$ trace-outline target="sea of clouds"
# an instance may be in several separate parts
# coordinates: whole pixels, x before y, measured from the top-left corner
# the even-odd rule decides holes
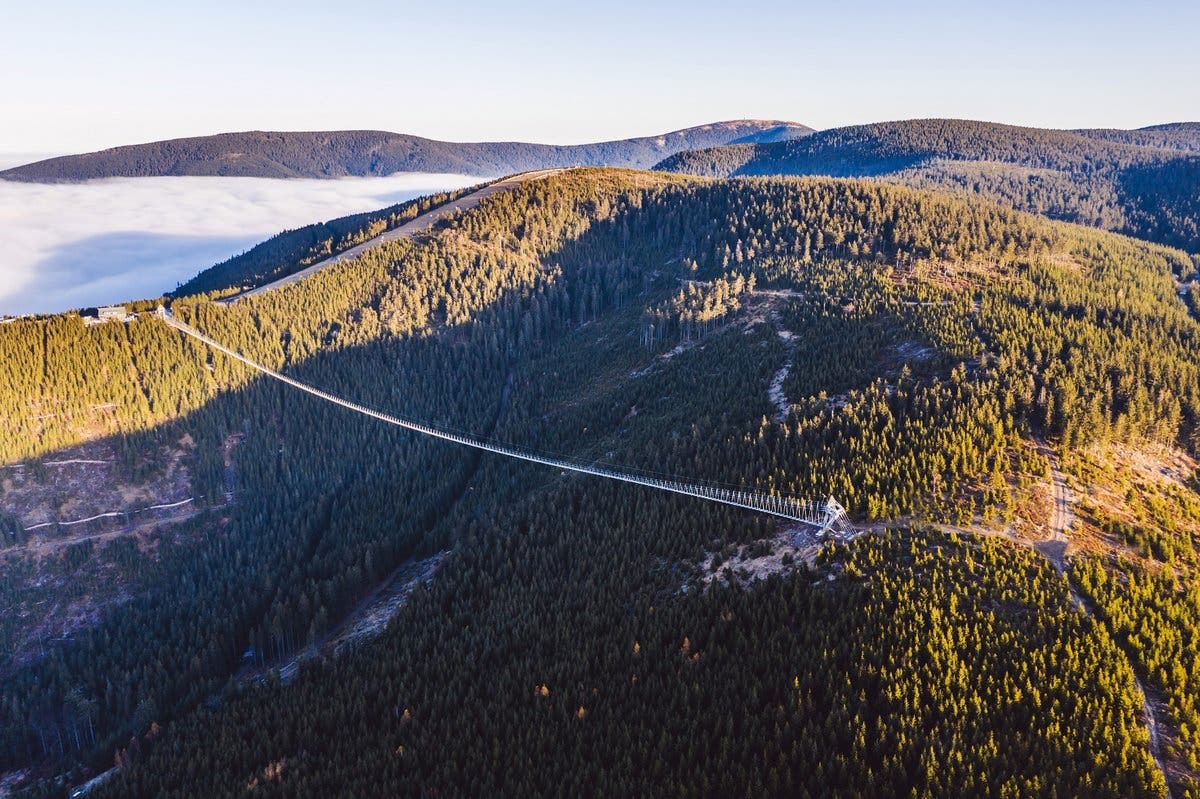
[[[348,178],[333,180],[185,177],[110,179],[74,184],[35,184],[0,181],[0,314],[45,313],[162,295],[205,268],[241,252],[281,230],[391,205],[425,194],[478,183],[480,179],[462,175],[407,173],[381,178]],[[0,156],[0,165],[26,162],[31,159]]]

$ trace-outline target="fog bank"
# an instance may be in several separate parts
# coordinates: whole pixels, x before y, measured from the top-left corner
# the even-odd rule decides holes
[[[281,230],[387,206],[425,194],[474,184],[480,179],[461,175],[408,173],[382,178],[349,178],[334,180],[281,180],[254,178],[189,177],[120,178],[76,184],[34,184],[0,181],[0,314],[44,313],[160,295],[209,266],[244,250]]]

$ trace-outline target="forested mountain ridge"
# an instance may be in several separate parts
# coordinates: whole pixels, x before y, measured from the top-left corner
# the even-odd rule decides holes
[[[647,168],[674,152],[722,144],[779,141],[809,134],[812,129],[798,123],[770,120],[734,120],[681,129],[660,135],[577,145],[551,145],[516,142],[456,143],[382,131],[291,132],[259,132],[229,133],[124,146],[98,152],[54,158],[1,171],[0,179],[40,182],[75,181],[111,177],[136,177],[174,175],[288,178],[333,178],[349,176],[381,176],[401,172],[454,173],[491,177],[542,168],[570,166],[606,166]]]
[[[468,192],[464,190],[422,197],[377,211],[360,213],[281,232],[243,252],[204,270],[179,286],[172,294],[176,296],[221,293],[249,286],[256,286],[298,271],[373,238]]]
[[[988,197],[1024,210],[1112,230],[1195,251],[1200,249],[1200,124],[1182,123],[1132,131],[1068,131],[1039,129],[964,120],[928,119],[881,123],[826,130],[794,142],[724,146],[673,155],[654,167],[659,170],[706,176],[821,175],[877,178],[906,185],[945,189]]]
[[[738,174],[761,174],[760,170],[779,167],[795,170],[821,170],[822,174],[847,177],[889,172],[911,167],[932,158],[1002,162],[1033,168],[1075,170],[1142,163],[1175,155],[1175,151],[1120,141],[1111,141],[1071,131],[1032,128],[960,119],[918,119],[877,123],[824,130],[794,142],[733,145],[722,151],[705,154],[682,152],[668,158],[657,167],[665,171],[684,171],[710,166],[716,170],[727,169],[737,157],[746,159],[737,169]],[[720,161],[721,154],[730,156],[727,164]]]
[[[1065,579],[1034,551],[992,538],[918,528],[1029,528],[1046,467],[1029,442],[1045,436],[1066,454],[1116,441],[1196,451],[1200,413],[1200,328],[1178,291],[1198,265],[1182,251],[1034,217],[994,204],[866,181],[816,179],[709,181],[652,173],[578,169],[489,199],[431,237],[384,245],[296,284],[222,308],[199,296],[175,300],[174,313],[232,348],[332,392],[373,407],[572,457],[807,496],[836,495],[873,533],[752,582],[737,566],[789,534],[757,515],[493,459],[393,430],[261,380],[151,318],[86,328],[76,319],[21,320],[0,328],[0,411],[13,421],[0,460],[36,458],[95,435],[133,455],[188,435],[195,494],[218,497],[229,471],[220,454],[235,433],[233,504],[166,533],[157,547],[121,560],[147,584],[134,598],[3,683],[1,762],[122,763],[98,795],[556,795],[765,795],[1164,796],[1166,785],[1151,755],[1134,671],[1168,697],[1174,763],[1196,758],[1195,642],[1187,625],[1195,558],[1192,529],[1156,505],[1162,520],[1110,536],[1170,542],[1171,556],[1148,554],[1133,597],[1119,588],[1128,563],[1081,559],[1076,582],[1104,611],[1079,613]],[[406,560],[448,550],[435,581],[415,591],[382,639],[350,656],[302,668],[293,683],[229,684],[239,668],[278,666],[308,646]],[[1164,643],[1152,647],[1129,625],[1131,600],[1160,614]],[[17,542],[4,553],[7,569],[26,562]],[[1185,773],[1173,775],[1178,796],[1196,789]],[[1170,651],[1181,672],[1163,666],[1155,652]],[[16,581],[4,600],[22,601]]]
[[[1200,122],[1180,122],[1156,125],[1130,130],[1101,128],[1097,129],[1078,129],[1072,132],[1088,137],[1144,146],[1174,149],[1192,152],[1200,152]]]

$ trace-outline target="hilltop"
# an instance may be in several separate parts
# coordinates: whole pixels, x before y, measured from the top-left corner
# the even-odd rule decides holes
[[[1097,130],[1070,131],[1032,128],[956,119],[923,119],[879,123],[826,130],[794,142],[750,143],[681,152],[656,165],[659,170],[714,177],[784,175],[821,175],[847,177],[873,177],[906,185],[943,189],[984,196],[1023,210],[1121,232],[1192,250],[1200,250],[1200,123],[1179,123],[1131,131]]]
[[[798,123],[773,120],[736,120],[696,126],[659,135],[576,145],[552,145],[517,142],[456,143],[385,131],[292,132],[241,132],[129,145],[96,152],[52,158],[0,172],[1,179],[38,182],[76,181],[112,177],[181,176],[230,176],[280,178],[333,178],[351,176],[381,176],[401,172],[454,173],[489,177],[542,168],[570,166],[606,166],[647,168],[677,151],[728,144],[775,142],[808,135],[813,129]]]
[[[1200,152],[1200,122],[1178,122],[1149,126],[1133,130],[1117,129],[1078,129],[1073,132],[1086,137],[1146,146],[1168,148],[1191,152]]]
[[[1106,130],[1073,131],[1035,128],[959,119],[913,119],[821,130],[799,141],[733,144],[693,152],[683,151],[657,164],[656,169],[714,176],[784,174],[825,174],[835,176],[859,176],[883,174],[909,168],[937,159],[1006,163],[1030,168],[1068,171],[1158,162],[1178,156],[1180,152],[1200,152],[1200,123],[1182,123],[1132,131]]]

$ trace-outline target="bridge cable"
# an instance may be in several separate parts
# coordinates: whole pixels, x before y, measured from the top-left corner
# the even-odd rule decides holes
[[[500,455],[574,472],[615,480],[716,502],[725,505],[768,514],[816,527],[823,534],[848,532],[844,508],[831,497],[825,501],[807,501],[785,496],[731,488],[724,488],[688,483],[668,478],[647,477],[561,458],[547,457],[528,450],[490,442],[469,435],[456,433],[375,410],[338,397],[269,368],[216,341],[178,319],[160,305],[156,315],[170,326],[257,371],[308,394],[380,421],[444,440]]]

